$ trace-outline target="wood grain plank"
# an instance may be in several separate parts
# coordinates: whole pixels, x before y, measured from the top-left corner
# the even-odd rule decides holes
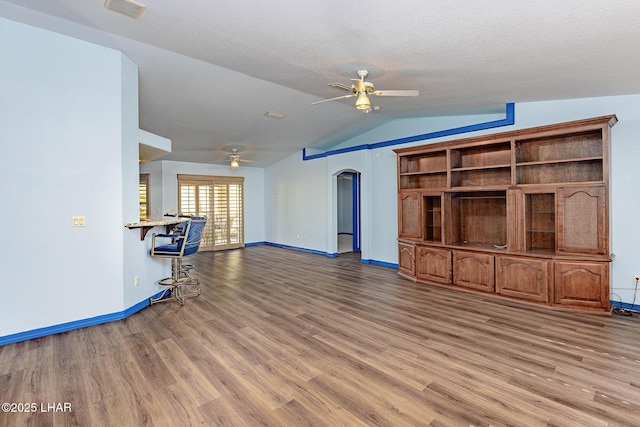
[[[176,383],[171,385],[172,389],[176,389],[176,394],[181,395],[183,399],[190,401],[193,405],[198,406],[220,397],[220,394],[204,375],[201,374],[193,363],[177,344],[171,338],[160,342],[152,343],[153,347],[163,361],[167,369],[176,379]]]

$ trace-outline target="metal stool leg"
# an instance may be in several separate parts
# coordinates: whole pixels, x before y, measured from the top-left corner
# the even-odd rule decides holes
[[[194,266],[188,263],[183,266],[179,257],[172,260],[172,276],[161,280],[159,284],[167,287],[158,298],[150,298],[150,305],[171,300],[175,300],[184,305],[184,299],[199,296],[201,292],[198,278],[192,277],[190,271]]]

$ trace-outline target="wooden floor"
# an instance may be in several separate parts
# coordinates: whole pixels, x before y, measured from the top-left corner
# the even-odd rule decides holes
[[[202,296],[188,300],[183,307],[174,302],[148,307],[126,319],[25,342],[0,347],[0,400],[37,406],[36,413],[0,413],[0,426],[191,426],[420,426],[640,426],[640,320],[634,317],[603,317],[534,309],[418,284],[398,277],[394,269],[360,264],[357,252],[334,258],[266,246],[258,246],[219,253],[198,253],[191,258],[203,283]]]

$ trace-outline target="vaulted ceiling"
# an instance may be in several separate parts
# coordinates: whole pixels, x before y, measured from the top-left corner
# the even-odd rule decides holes
[[[0,16],[120,50],[139,66],[140,128],[173,140],[173,150],[165,159],[200,162],[224,161],[234,147],[256,166],[266,166],[305,147],[329,148],[363,132],[399,118],[500,112],[506,103],[640,93],[640,3],[636,0],[490,0],[473,2],[465,0],[370,0],[366,2],[255,0],[217,1],[147,0],[145,11],[138,20],[104,8],[105,0],[0,0]],[[347,94],[343,90],[328,86],[334,82],[350,85],[358,69],[367,69],[376,89],[419,89],[419,97],[376,97],[371,101],[379,108],[365,115],[356,110],[354,97],[310,106],[315,101]],[[269,111],[287,115],[282,120],[263,116]]]

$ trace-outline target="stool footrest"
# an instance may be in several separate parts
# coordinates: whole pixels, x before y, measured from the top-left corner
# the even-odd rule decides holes
[[[200,296],[201,292],[198,278],[194,278],[190,280],[180,283],[173,283],[169,285],[160,284],[167,287],[164,290],[161,295],[156,298],[150,298],[150,305],[171,300],[176,300],[182,305],[184,305],[184,299]]]

